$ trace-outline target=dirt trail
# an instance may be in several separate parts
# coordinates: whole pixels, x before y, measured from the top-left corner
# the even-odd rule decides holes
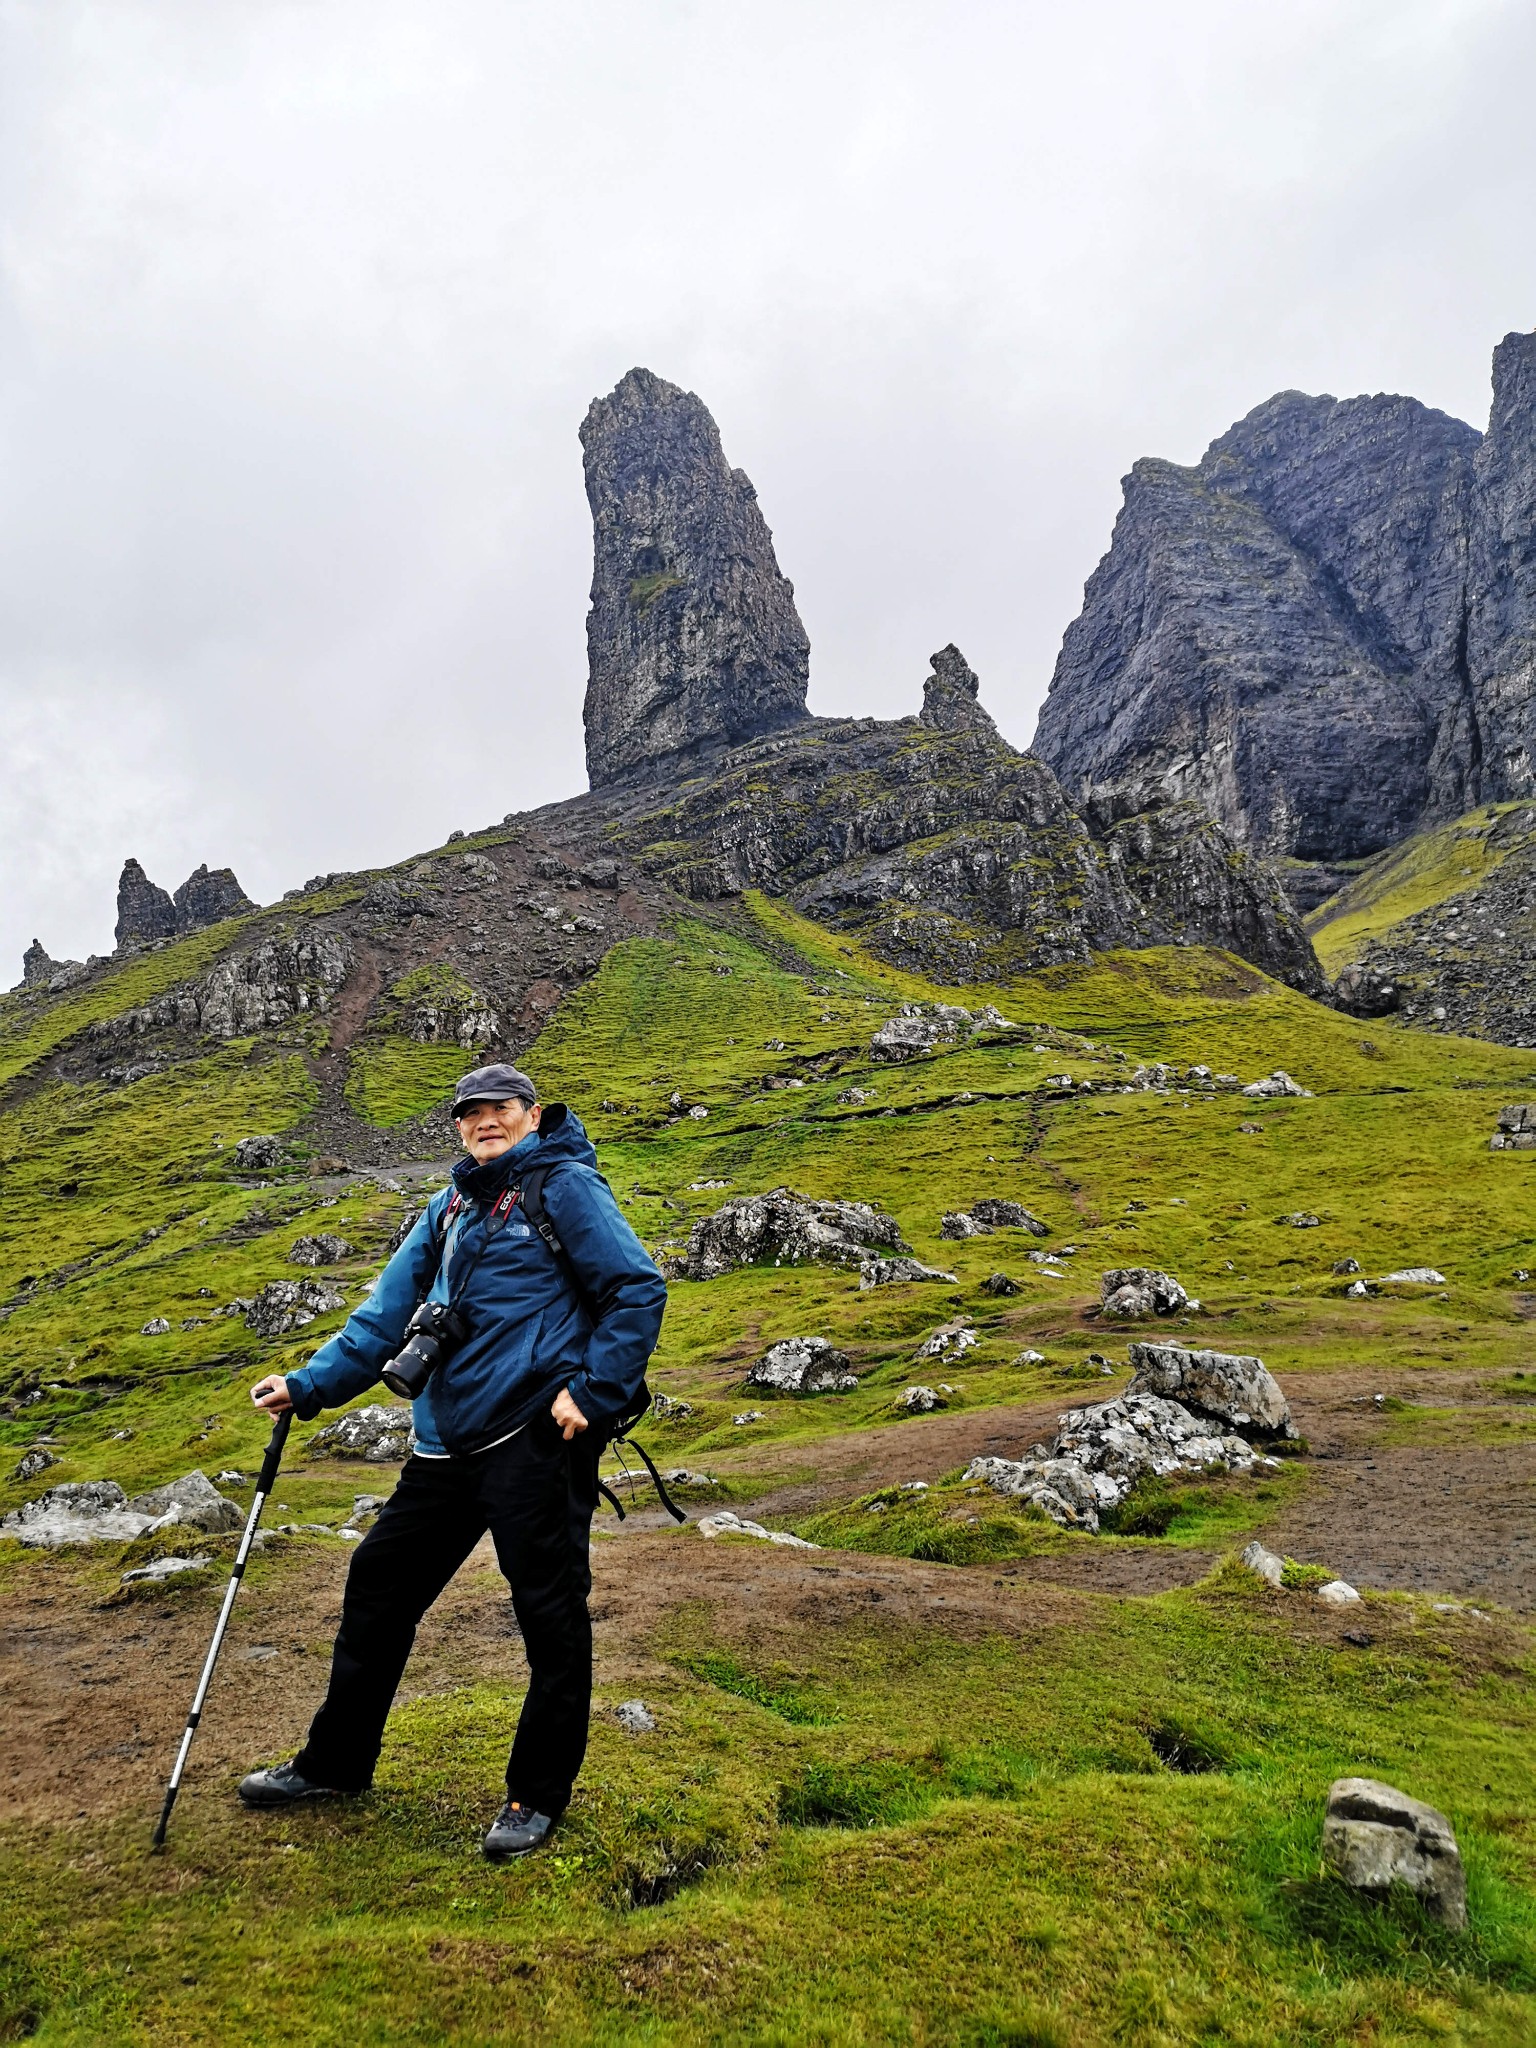
[[[1313,1446],[1304,1492],[1262,1530],[1270,1546],[1331,1567],[1363,1587],[1442,1592],[1536,1612],[1536,1440],[1476,1444],[1470,1427],[1498,1417],[1484,1375],[1373,1373],[1294,1376],[1288,1388],[1298,1424]],[[654,1669],[643,1647],[664,1613],[701,1597],[749,1624],[755,1645],[793,1644],[797,1626],[872,1612],[967,1639],[999,1632],[1027,1637],[1086,1618],[1085,1596],[1153,1593],[1196,1580],[1211,1566],[1211,1552],[1153,1544],[1132,1548],[1076,1543],[1062,1555],[963,1570],[905,1560],[704,1541],[637,1514],[593,1546],[599,1696],[641,1687]],[[8,1738],[0,1770],[0,1815],[47,1821],[129,1808],[153,1812],[216,1613],[216,1591],[97,1606],[63,1558],[24,1567],[0,1605],[0,1711]],[[242,1769],[292,1753],[321,1694],[350,1551],[323,1541],[284,1561],[279,1601],[252,1587],[241,1601],[194,1757],[191,1787],[229,1790]],[[1044,1404],[922,1418],[821,1443],[741,1454],[768,1483],[751,1510],[773,1524],[836,1496],[914,1477],[934,1478],[982,1451],[1016,1455],[1053,1426],[1056,1413],[1084,1394]],[[420,1696],[485,1678],[520,1686],[526,1671],[504,1587],[483,1544],[423,1626],[402,1696]],[[1372,1404],[1376,1392],[1464,1408],[1469,1438],[1442,1448],[1389,1442],[1405,1418]],[[1310,1610],[1296,1625],[1342,1629],[1344,1622]]]

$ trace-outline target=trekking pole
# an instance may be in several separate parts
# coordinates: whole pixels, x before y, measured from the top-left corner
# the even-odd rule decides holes
[[[262,1510],[273,1489],[292,1418],[292,1409],[277,1416],[263,1460],[245,1528],[166,1792],[164,1804],[152,1838],[152,1848],[162,1849],[192,1742],[199,1721]]]

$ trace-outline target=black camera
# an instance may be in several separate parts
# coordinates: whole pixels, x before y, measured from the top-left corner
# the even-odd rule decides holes
[[[469,1333],[465,1319],[448,1304],[430,1300],[422,1303],[414,1313],[406,1329],[407,1343],[380,1373],[384,1385],[393,1393],[412,1400],[422,1392],[433,1372],[460,1347]]]

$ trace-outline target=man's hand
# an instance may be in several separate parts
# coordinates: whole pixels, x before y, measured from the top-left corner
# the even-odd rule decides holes
[[[552,1405],[551,1413],[556,1423],[561,1427],[564,1438],[568,1443],[578,1432],[584,1432],[588,1426],[588,1420],[582,1413],[567,1389],[562,1388]]]
[[[257,1408],[275,1417],[289,1411],[293,1405],[288,1391],[286,1379],[283,1375],[273,1374],[257,1382],[251,1389],[251,1397]]]

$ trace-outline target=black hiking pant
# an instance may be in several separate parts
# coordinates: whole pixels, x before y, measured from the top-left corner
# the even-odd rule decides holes
[[[295,1763],[313,1783],[350,1792],[370,1785],[389,1711],[422,1617],[487,1530],[508,1583],[530,1668],[530,1680],[507,1767],[508,1798],[553,1817],[564,1811],[585,1754],[590,1714],[592,1639],[588,1609],[590,1521],[597,1503],[597,1453],[578,1436],[569,1446],[546,1414],[501,1445],[473,1457],[407,1460],[398,1487],[352,1555],[327,1694]]]

